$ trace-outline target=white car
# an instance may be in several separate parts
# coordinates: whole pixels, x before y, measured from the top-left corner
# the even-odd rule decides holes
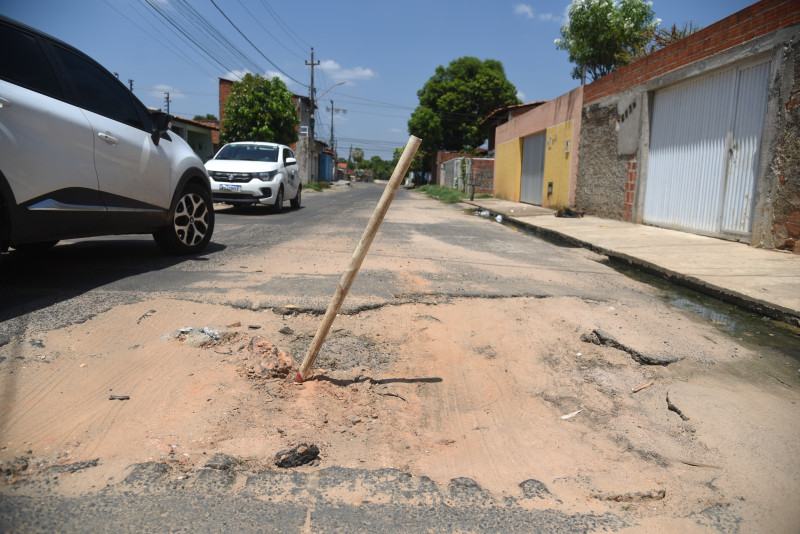
[[[0,252],[47,249],[63,239],[107,235],[151,233],[160,247],[175,254],[195,254],[205,249],[215,228],[209,181],[202,162],[181,137],[169,131],[170,117],[165,113],[149,111],[116,77],[86,55],[59,40],[0,15],[0,117]]]
[[[273,206],[276,211],[281,211],[286,198],[291,199],[292,208],[300,208],[302,186],[296,158],[289,147],[281,144],[262,142],[234,142],[226,145],[210,160],[205,165],[211,181],[212,196],[214,201],[233,205],[254,204]]]

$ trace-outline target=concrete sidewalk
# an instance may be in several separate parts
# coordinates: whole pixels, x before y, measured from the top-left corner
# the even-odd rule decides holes
[[[492,216],[501,215],[505,221],[540,235],[590,249],[614,259],[626,262],[676,283],[692,288],[720,299],[794,325],[800,326],[800,256],[788,252],[753,248],[745,244],[683,232],[587,216],[580,218],[556,218],[553,210],[536,206],[497,199],[478,199],[465,202],[479,210],[488,210]]]

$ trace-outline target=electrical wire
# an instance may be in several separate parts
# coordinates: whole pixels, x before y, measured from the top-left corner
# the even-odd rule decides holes
[[[273,8],[264,0],[260,0],[262,5],[270,14],[279,26],[295,44],[299,50],[304,51],[312,47],[307,43],[298,35],[284,22]],[[304,41],[302,46],[297,40]]]
[[[217,4],[214,0],[210,0],[214,6],[223,16],[255,50],[281,73],[299,85],[306,87],[308,86],[297,80],[282,69],[275,63],[258,49],[255,45],[236,25]]]

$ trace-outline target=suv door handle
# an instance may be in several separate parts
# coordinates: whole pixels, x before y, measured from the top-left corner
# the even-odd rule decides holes
[[[120,141],[107,133],[98,133],[98,137],[104,141],[108,143],[114,145],[118,145]]]

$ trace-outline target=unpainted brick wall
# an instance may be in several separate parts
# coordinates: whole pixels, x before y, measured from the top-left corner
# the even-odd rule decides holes
[[[800,0],[763,0],[705,28],[670,46],[657,51],[636,62],[621,68],[586,86],[584,96],[584,105],[645,82],[650,79],[730,48],[796,23],[800,23]]]

